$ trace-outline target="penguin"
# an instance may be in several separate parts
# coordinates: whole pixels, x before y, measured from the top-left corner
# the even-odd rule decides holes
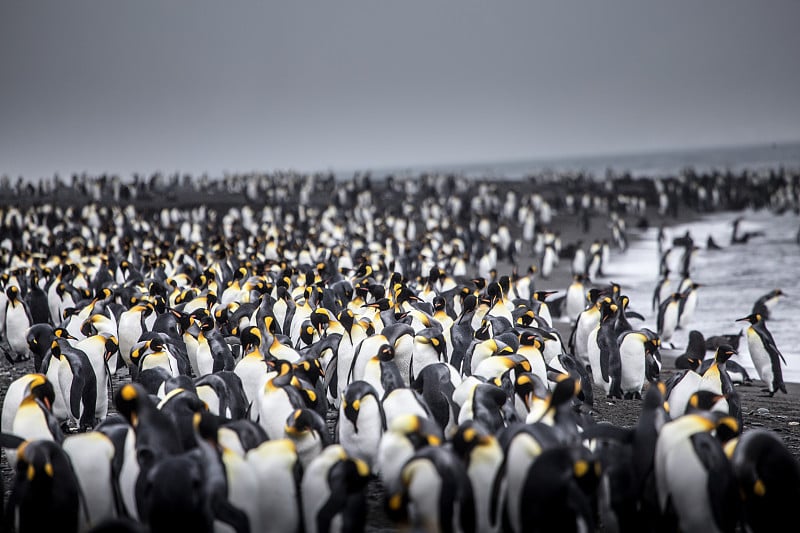
[[[66,340],[54,340],[51,346],[51,355],[60,361],[58,368],[58,380],[59,390],[67,407],[67,411],[70,421],[78,425],[79,431],[85,431],[93,428],[97,422],[96,418],[98,391],[97,377],[91,363],[86,353],[69,345]],[[104,385],[101,390],[105,391]]]
[[[647,381],[654,381],[658,378],[658,374],[653,375],[653,371],[649,372],[650,376],[648,379],[648,361],[651,367],[656,362],[655,355],[661,341],[648,330],[638,330],[623,333],[619,340],[619,349],[621,370],[620,387],[625,399],[641,399],[644,386]]]
[[[692,394],[699,390],[702,380],[702,376],[696,372],[699,368],[700,360],[689,358],[687,361],[688,368],[679,371],[672,375],[665,383],[666,390],[665,397],[669,405],[669,413],[672,418],[677,418],[685,413],[690,398]]]
[[[459,425],[469,420],[478,421],[486,427],[488,431],[495,433],[515,422],[516,414],[512,409],[513,419],[509,419],[509,414],[504,408],[509,401],[509,397],[503,389],[492,383],[483,383],[478,378],[475,383],[468,386],[465,399],[459,411],[458,420]]]
[[[30,281],[28,291],[25,297],[29,310],[32,324],[51,324],[47,294],[40,285],[39,280],[39,270],[35,268],[30,271]]]
[[[27,342],[27,332],[30,327],[34,325],[27,302],[21,298],[20,289],[15,285],[11,285],[6,290],[7,302],[4,314],[5,321],[3,327],[8,345],[12,351],[5,354],[8,361],[12,364],[18,363],[29,360],[32,355]]]
[[[587,351],[594,383],[602,387],[609,398],[623,398],[623,393],[621,388],[622,370],[622,364],[619,343],[614,328],[614,320],[619,308],[610,298],[605,298],[600,305],[600,321],[589,335],[587,341]]]
[[[428,447],[419,450],[407,462],[401,472],[402,489],[390,496],[387,504],[390,517],[401,520],[406,518],[413,530],[436,531],[450,531],[456,533],[472,533],[476,532],[474,497],[470,480],[463,465],[450,450],[439,447]]]
[[[470,480],[474,498],[476,531],[483,532],[490,532],[497,531],[498,520],[491,516],[492,490],[495,480],[499,474],[502,466],[504,457],[502,448],[497,438],[475,421],[468,421],[458,427],[452,439],[452,447],[455,454],[465,466],[467,474]]]
[[[370,475],[370,467],[360,459],[349,457],[342,445],[334,444],[325,448],[320,455],[315,458],[304,472],[301,482],[301,495],[303,523],[306,533],[357,531],[363,531],[366,523],[367,505],[366,485]]]
[[[413,414],[404,414],[395,417],[387,426],[387,430],[381,439],[376,460],[376,471],[382,483],[385,495],[390,496],[401,490],[401,472],[404,465],[414,454],[418,450],[428,446],[438,446],[444,444],[444,437],[441,429],[436,422],[426,417]]]
[[[294,441],[298,457],[303,468],[307,467],[311,460],[319,454],[323,448],[332,443],[325,419],[318,413],[312,409],[306,408],[301,408],[295,410],[286,420],[284,431],[286,437]]]
[[[250,522],[250,530],[268,532],[302,532],[301,482],[302,470],[300,455],[295,446],[295,441],[288,439],[277,439],[265,442],[255,448],[248,451],[246,457],[246,465],[253,472],[257,485],[256,491],[248,496],[257,502],[257,519]],[[234,504],[236,499],[232,498]]]
[[[4,530],[29,531],[60,531],[77,533],[79,529],[81,509],[81,490],[69,458],[59,443],[49,440],[33,440],[24,442],[17,448],[14,482],[6,507],[7,513]]]
[[[572,282],[566,290],[564,315],[568,318],[570,322],[574,324],[578,320],[578,316],[586,309],[587,304],[586,295],[585,278],[583,274],[574,274]]]
[[[33,355],[34,372],[39,373],[48,371],[43,367],[43,364],[48,357],[51,344],[55,336],[55,328],[48,324],[37,324],[29,327],[26,338],[30,350]]]
[[[542,451],[539,457],[530,465],[525,476],[521,492],[517,494],[509,494],[509,498],[520,498],[520,531],[593,531],[595,527],[594,515],[591,496],[596,488],[601,472],[600,462],[591,460],[588,450],[581,448],[556,447]]]
[[[706,351],[706,344],[703,334],[697,330],[691,330],[689,333],[687,346],[684,352],[676,358],[674,364],[676,369],[681,370],[690,368],[689,360],[702,361],[704,360]]]
[[[233,371],[241,379],[248,404],[252,404],[255,400],[258,394],[259,388],[263,384],[270,369],[259,347],[262,341],[261,333],[258,327],[254,326],[249,326],[241,331],[240,338],[242,349],[244,355],[236,364]]]
[[[759,297],[754,303],[751,312],[753,314],[757,313],[762,315],[764,320],[768,320],[771,316],[771,312],[779,301],[786,294],[779,288],[777,288]]]
[[[800,466],[779,436],[771,431],[759,428],[744,430],[740,437],[730,442],[725,451],[730,459],[741,497],[741,515],[743,528],[748,531],[779,531],[790,522],[794,507],[800,496]]]
[[[388,393],[397,388],[401,388],[406,386],[401,375],[398,367],[394,360],[394,350],[390,344],[384,344],[378,349],[378,353],[371,358],[367,363],[364,373],[363,380],[371,384],[375,389],[378,395],[382,399]]]
[[[81,513],[80,530],[85,531],[104,522],[118,517],[118,509],[122,502],[117,501],[117,492],[114,485],[116,481],[113,462],[116,449],[112,440],[102,432],[95,431],[67,436],[63,442],[63,450],[68,457],[77,480],[82,495],[86,513]]]
[[[133,455],[135,464],[131,464],[124,474],[120,473],[120,490],[126,510],[131,516],[143,517],[143,492],[148,481],[148,474],[164,457],[181,454],[183,448],[178,431],[170,418],[158,409],[157,405],[143,387],[137,383],[127,383],[115,392],[114,403],[117,411],[134,430],[126,436],[124,453]]]
[[[410,366],[410,379],[412,383],[426,366],[440,362],[444,362],[446,347],[443,334],[437,327],[430,327],[421,330],[416,333],[414,337],[414,346]]]
[[[766,323],[762,315],[757,312],[736,320],[749,322],[750,324],[746,331],[749,351],[755,368],[759,377],[768,387],[762,391],[772,396],[779,390],[784,393],[788,393],[783,380],[781,363],[786,364],[785,359],[776,345],[773,336],[767,328]]]
[[[118,353],[118,343],[116,338],[106,333],[89,336],[75,344],[76,349],[85,353],[95,375],[96,387],[95,417],[99,422],[106,418],[108,411],[109,388],[113,398],[113,389],[111,380],[110,363],[112,357]]]
[[[423,369],[412,384],[412,388],[422,397],[423,403],[428,413],[439,425],[446,436],[450,436],[458,424],[459,407],[455,400],[455,391],[462,383],[461,377],[453,367],[446,363],[438,363],[428,366]]]
[[[682,292],[679,307],[679,315],[677,328],[685,328],[691,321],[695,312],[697,304],[697,290],[704,285],[692,281]]]
[[[654,311],[658,308],[660,303],[666,299],[671,293],[671,281],[669,277],[671,272],[667,267],[661,274],[661,276],[657,282],[652,297],[652,310]]]
[[[670,296],[659,304],[657,319],[657,332],[659,337],[663,343],[669,343],[674,347],[670,341],[678,325],[680,302],[682,298],[680,293],[674,291]]]
[[[362,460],[374,471],[379,442],[386,428],[386,420],[381,401],[375,390],[368,382],[358,380],[350,384],[345,391],[339,409],[339,416],[336,426],[337,441],[342,445],[349,456]]]
[[[578,240],[575,245],[574,253],[571,262],[571,273],[573,276],[577,275],[581,275],[586,271],[587,261],[586,253],[584,249],[582,240]]]
[[[51,440],[61,444],[65,436],[57,420],[50,410],[56,395],[53,385],[43,374],[27,374],[17,379],[10,385],[3,402],[2,417],[2,431],[27,440]],[[11,468],[15,466],[16,456],[10,449],[6,449],[6,457]]]
[[[119,335],[118,339],[119,343],[119,353],[125,363],[128,367],[132,367],[131,352],[135,344],[139,342],[140,338],[148,329],[146,321],[154,312],[152,305],[146,304],[136,304],[121,314],[118,323]]]
[[[251,419],[256,419],[265,431],[270,439],[283,438],[286,418],[297,409],[305,407],[305,402],[297,387],[299,383],[293,373],[292,366],[288,361],[279,360],[277,373],[270,373],[262,386],[254,403],[254,408],[251,412]]]
[[[206,404],[208,411],[226,420],[239,419],[246,417],[249,404],[242,382],[238,375],[231,371],[221,371],[194,379],[194,385],[197,396]]]
[[[743,421],[740,397],[727,370],[729,358],[737,353],[728,345],[722,345],[715,352],[713,362],[701,375],[702,378],[699,391],[708,391],[723,397],[716,404],[713,410],[718,410],[734,418],[741,428]]]
[[[681,416],[663,425],[659,433],[656,445],[654,467],[659,505],[663,525],[673,525],[682,531],[710,531],[733,532],[736,527],[739,498],[733,470],[720,442],[711,432],[721,425],[730,423],[739,425],[728,417],[715,417],[710,414],[694,413]]]
[[[588,368],[590,367],[588,352],[588,341],[590,333],[599,325],[601,316],[600,307],[603,301],[607,301],[606,304],[610,304],[612,300],[608,297],[594,299],[589,301],[593,302],[583,311],[578,315],[575,323],[572,329],[569,342],[569,347],[576,358]],[[592,294],[597,295],[597,292],[592,293],[590,290],[590,299]]]
[[[498,440],[503,450],[503,461],[498,474],[492,483],[490,509],[489,514],[492,527],[504,531],[519,532],[523,531],[521,524],[521,508],[524,503],[521,496],[529,467],[538,460],[544,450],[558,446],[558,441],[553,428],[541,423],[513,425],[498,434]]]
[[[552,244],[547,244],[545,245],[540,267],[540,273],[543,279],[549,279],[558,261],[556,252]]]

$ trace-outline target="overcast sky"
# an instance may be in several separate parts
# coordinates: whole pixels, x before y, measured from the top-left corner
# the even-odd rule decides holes
[[[214,0],[116,1],[4,1],[0,7],[0,172],[34,178],[76,171],[129,173],[158,171],[191,173],[282,169],[321,170],[489,161],[800,140],[800,1],[721,0],[496,2],[480,1],[340,1],[222,2]]]

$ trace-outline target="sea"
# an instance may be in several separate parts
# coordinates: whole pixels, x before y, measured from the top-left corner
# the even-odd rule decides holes
[[[689,331],[696,329],[707,338],[715,335],[739,333],[750,324],[736,321],[750,314],[755,300],[774,289],[780,288],[785,294],[773,309],[766,325],[787,362],[783,372],[785,382],[800,382],[800,216],[790,211],[780,214],[766,210],[710,213],[691,223],[675,225],[666,229],[668,242],[689,232],[700,249],[691,258],[690,278],[699,283],[697,307],[691,322],[673,335],[674,353],[682,353],[687,343]],[[619,250],[613,252],[603,281],[613,281],[622,285],[622,292],[630,297],[630,308],[644,316],[645,320],[631,320],[633,326],[656,330],[656,311],[652,310],[652,296],[659,277],[660,255],[657,242],[658,227],[633,232],[631,245],[623,252]],[[732,222],[741,217],[740,228],[741,232],[763,232],[763,236],[751,238],[746,244],[731,244]],[[757,378],[748,349],[745,336],[740,339],[738,354],[733,357]],[[670,271],[680,272],[680,254],[669,254],[673,260]],[[722,247],[718,250],[706,248],[708,236]],[[671,279],[672,287],[677,287],[681,280],[677,276]]]
[[[581,173],[601,179],[610,174],[628,174],[634,177],[660,177],[673,176],[685,169],[691,168],[697,172],[716,170],[738,172],[742,170],[765,171],[782,167],[786,169],[800,169],[800,142],[786,142],[740,146],[732,146],[663,150],[646,152],[525,159],[511,161],[468,163],[382,168],[370,170],[370,174],[379,179],[388,175],[399,176],[417,176],[422,172],[453,173],[471,178],[522,179],[532,176],[566,173]],[[335,171],[336,177],[342,179],[352,177],[354,171]]]

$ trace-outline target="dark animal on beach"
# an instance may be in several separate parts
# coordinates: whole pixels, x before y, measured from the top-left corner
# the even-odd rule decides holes
[[[748,242],[750,238],[763,236],[765,232],[759,231],[739,233],[739,225],[743,219],[740,217],[733,221],[732,233],[731,240],[731,244],[744,244]]]

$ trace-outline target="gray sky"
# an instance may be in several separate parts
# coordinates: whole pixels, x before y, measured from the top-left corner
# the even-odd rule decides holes
[[[122,1],[4,1],[0,7],[0,172],[34,178],[74,172],[210,172],[284,169],[321,170],[487,161],[800,140],[800,1],[741,0],[648,2],[637,0],[514,2],[405,0],[397,2],[374,1],[224,2],[212,0]]]

